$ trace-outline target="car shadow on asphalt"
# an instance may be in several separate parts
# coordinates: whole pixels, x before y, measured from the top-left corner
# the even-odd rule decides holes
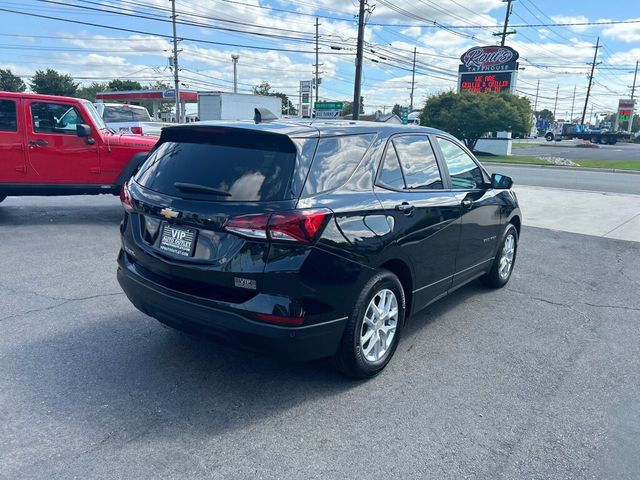
[[[123,441],[141,434],[148,436],[181,435],[185,429],[211,435],[219,435],[281,416],[295,415],[299,405],[309,402],[318,403],[318,422],[332,403],[321,400],[339,395],[346,402],[363,385],[367,391],[385,383],[385,376],[390,369],[368,382],[349,379],[332,370],[326,360],[304,363],[296,363],[229,348],[214,342],[173,330],[132,309],[124,312],[114,315],[106,311],[87,321],[77,316],[79,324],[65,322],[56,334],[44,337],[35,336],[32,340],[9,352],[5,359],[13,377],[17,379],[23,408],[36,420],[70,425],[70,429],[80,426],[102,432],[111,432],[105,442]],[[415,341],[425,327],[468,298],[488,291],[474,282],[413,317],[405,332],[405,340]]]
[[[43,206],[4,204],[0,204],[0,225],[7,226],[68,225],[103,225],[112,224],[116,230],[123,214],[121,205],[83,205],[80,198],[78,205],[61,207],[49,206]]]

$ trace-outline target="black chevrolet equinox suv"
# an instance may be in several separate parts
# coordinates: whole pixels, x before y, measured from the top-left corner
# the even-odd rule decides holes
[[[272,122],[199,123],[166,128],[141,169],[123,188],[120,197],[126,213],[121,225],[122,245],[118,260],[118,280],[129,299],[139,310],[176,329],[222,338],[239,347],[302,361],[331,356],[339,370],[356,377],[371,377],[383,369],[395,353],[406,318],[459,287],[479,277],[488,285],[501,288],[510,279],[516,256],[521,216],[509,176],[489,175],[468,150],[451,135],[434,129],[378,123],[335,121],[305,123],[276,121]]]

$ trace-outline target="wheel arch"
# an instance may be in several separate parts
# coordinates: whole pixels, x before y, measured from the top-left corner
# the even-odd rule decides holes
[[[398,277],[403,288],[405,295],[406,306],[405,321],[410,316],[413,303],[413,276],[409,265],[404,261],[397,258],[387,260],[387,261],[380,266],[380,268],[388,270]]]

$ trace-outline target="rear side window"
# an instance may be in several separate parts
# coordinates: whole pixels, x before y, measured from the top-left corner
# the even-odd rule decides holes
[[[17,131],[17,123],[16,102],[9,100],[0,100],[0,131]]]
[[[39,133],[49,133],[77,135],[76,125],[85,123],[80,113],[75,107],[66,104],[48,103],[31,103],[31,110],[34,132]]]
[[[321,138],[318,143],[317,151],[305,184],[303,195],[307,196],[331,190],[341,186],[348,180],[363,157],[375,137],[375,133],[366,135],[355,135]]]
[[[392,143],[395,148],[400,161],[406,185],[408,189],[442,189],[443,185],[440,173],[434,153],[428,136],[424,135],[405,135],[393,138]]]
[[[381,171],[378,180],[381,185],[399,190],[405,189],[405,184],[404,179],[396,151],[393,144],[389,144],[386,151]]]
[[[108,123],[126,122],[149,121],[151,120],[149,114],[144,107],[138,108],[134,108],[127,105],[123,105],[121,106],[105,106],[103,116],[104,121]]]
[[[237,133],[223,132],[195,135],[188,133],[167,135],[171,141],[164,141],[151,154],[143,165],[135,180],[141,185],[152,190],[168,195],[199,200],[226,201],[273,201],[282,200],[290,196],[290,184],[296,157],[296,148],[288,137],[248,133],[241,130]],[[198,185],[229,193],[231,196],[223,196],[186,192],[175,187],[176,182]]]

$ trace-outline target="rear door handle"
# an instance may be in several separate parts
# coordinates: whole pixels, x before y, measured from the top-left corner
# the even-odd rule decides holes
[[[395,206],[395,210],[402,212],[406,215],[410,215],[411,214],[415,207],[407,202],[402,202],[402,203]]]
[[[28,142],[28,145],[31,147],[47,146],[48,144],[48,142],[44,140],[33,140]]]
[[[470,209],[473,205],[474,204],[473,200],[469,199],[463,199],[461,203],[464,208]]]

